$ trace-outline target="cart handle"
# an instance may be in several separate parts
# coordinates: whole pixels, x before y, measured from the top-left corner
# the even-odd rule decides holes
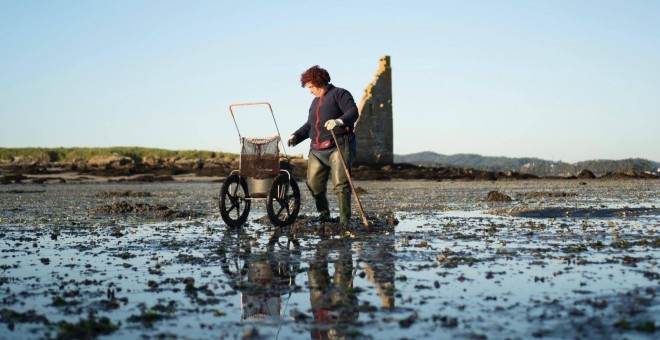
[[[286,149],[285,145],[282,139],[280,131],[276,121],[272,107],[269,102],[249,102],[247,103],[238,103],[229,105],[229,109],[236,128],[237,132],[239,136],[239,142],[242,143],[242,137],[235,118],[234,113],[232,109],[233,107],[242,106],[263,105],[267,105],[269,109],[280,140],[285,155],[287,159],[289,158]]]
[[[250,102],[248,103],[241,103],[233,104],[229,105],[230,112],[232,116],[233,119],[234,117],[234,113],[232,109],[233,107],[242,106],[261,105],[266,105],[268,106],[271,113],[272,114],[273,114],[273,110],[271,104],[268,102]]]

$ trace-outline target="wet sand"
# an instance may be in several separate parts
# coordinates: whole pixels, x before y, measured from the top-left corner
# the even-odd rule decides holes
[[[368,233],[356,215],[349,230],[337,230],[334,225],[313,223],[313,204],[307,190],[303,188],[301,216],[293,226],[280,230],[267,224],[265,204],[254,203],[248,222],[241,231],[228,229],[220,219],[216,201],[220,183],[199,182],[11,185],[0,186],[0,338],[84,337],[121,338],[155,337],[178,338],[317,338],[340,337],[392,338],[655,338],[660,319],[658,258],[660,215],[660,181],[654,180],[589,181],[528,180],[524,181],[355,181],[363,191],[360,197],[374,228]],[[494,190],[514,198],[509,202],[486,202],[487,193]],[[336,208],[336,200],[330,195],[331,206]]]

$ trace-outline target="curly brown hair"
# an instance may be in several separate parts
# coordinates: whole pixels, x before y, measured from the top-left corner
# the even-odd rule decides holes
[[[319,88],[324,87],[329,84],[331,79],[329,74],[326,70],[322,68],[317,65],[310,68],[304,72],[301,76],[300,80],[301,82],[301,86],[304,87],[306,83],[310,83],[314,86]]]

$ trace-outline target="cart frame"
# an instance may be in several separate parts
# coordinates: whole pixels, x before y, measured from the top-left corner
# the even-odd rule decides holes
[[[229,109],[241,143],[241,151],[239,161],[239,169],[231,171],[229,176],[224,181],[220,191],[219,204],[222,219],[229,227],[241,227],[247,220],[252,201],[266,201],[268,217],[272,223],[279,227],[287,226],[294,222],[297,217],[300,207],[300,191],[293,175],[294,168],[286,151],[272,107],[269,102],[252,102],[246,103],[230,104]],[[242,136],[235,117],[234,108],[242,106],[253,106],[256,105],[267,105],[277,131],[277,136],[262,138],[266,143],[277,140],[277,174],[273,174],[264,178],[259,178],[244,176],[241,171],[244,161],[243,157],[244,143],[249,139]],[[279,160],[279,147],[281,143],[287,163],[287,169],[283,169]]]

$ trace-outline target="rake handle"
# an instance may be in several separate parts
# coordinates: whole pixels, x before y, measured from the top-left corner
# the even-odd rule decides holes
[[[339,148],[339,144],[336,138],[334,131],[330,130],[331,133],[341,160],[342,162],[343,168],[348,179],[351,188],[355,198],[365,227],[369,232],[370,226],[363,209],[361,202],[357,193],[355,189],[349,172],[345,161],[344,157]]]

